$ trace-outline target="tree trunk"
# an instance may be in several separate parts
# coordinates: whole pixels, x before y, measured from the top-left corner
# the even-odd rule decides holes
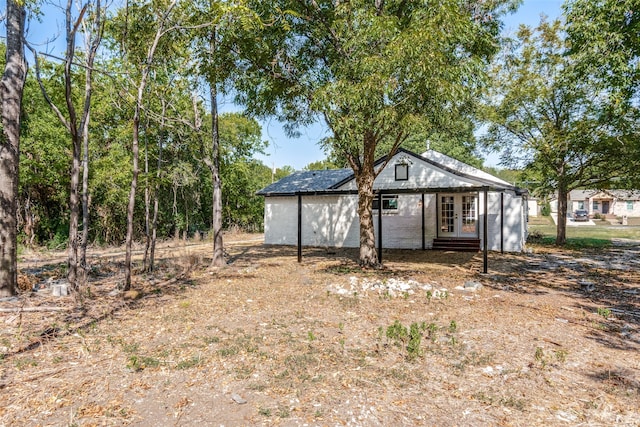
[[[145,171],[145,190],[144,194],[145,210],[145,247],[143,261],[143,271],[148,272],[150,245],[151,238],[150,199],[149,165],[148,152],[148,140],[145,136],[145,163],[144,167]]]
[[[69,205],[70,213],[69,238],[68,247],[68,267],[67,278],[72,289],[75,293],[79,290],[78,279],[78,268],[79,264],[78,259],[78,228],[80,212],[79,180],[80,174],[80,145],[77,138],[73,138],[72,155],[73,155],[71,171],[71,180]]]
[[[219,121],[217,103],[217,83],[213,77],[209,83],[211,103],[212,133],[212,150],[210,167],[212,178],[212,214],[213,250],[212,267],[219,267],[225,265],[223,246],[222,223],[222,195],[220,173],[220,158],[219,135]],[[216,33],[214,28],[210,41],[210,49],[211,55],[215,55],[216,44],[215,39]]]
[[[157,46],[165,30],[166,20],[176,3],[176,0],[173,0],[168,6],[166,11],[161,21],[158,25],[154,39],[148,51],[145,65],[142,69],[134,108],[133,123],[132,153],[133,157],[132,162],[132,179],[130,189],[127,211],[127,230],[125,242],[126,247],[125,252],[125,278],[123,290],[129,290],[131,287],[131,279],[132,269],[131,265],[132,257],[133,228],[135,204],[135,199],[139,170],[139,138],[140,114],[142,109],[143,97],[147,82],[151,69]]]
[[[26,64],[23,43],[24,39],[25,15],[24,3],[13,0],[6,0],[7,9],[5,17],[6,33],[6,62],[0,85],[1,115],[3,128],[0,137],[0,298],[17,294],[17,213],[20,126],[22,98],[24,85],[26,77]]]
[[[85,21],[83,21],[85,35],[87,36],[87,67],[85,71],[85,94],[82,121],[81,119],[82,133],[83,156],[82,171],[82,236],[80,244],[80,249],[79,260],[81,277],[78,279],[81,285],[86,284],[87,278],[87,259],[86,255],[89,236],[89,224],[90,200],[88,183],[89,177],[89,145],[90,135],[89,130],[91,101],[93,89],[92,80],[92,75],[94,62],[97,51],[102,38],[103,18],[100,0],[96,0],[92,23],[90,29],[86,26]]]
[[[362,159],[357,167],[353,167],[354,160],[351,162],[354,170],[358,191],[358,211],[360,226],[360,241],[359,262],[360,266],[378,268],[380,266],[376,250],[374,225],[372,212],[373,192],[373,186],[375,178],[374,164],[375,160],[375,138],[372,132],[365,132],[363,144],[364,148]]]
[[[568,196],[569,192],[566,185],[564,183],[560,183],[558,189],[558,213],[557,226],[556,245],[562,246],[566,244],[566,230],[567,216]]]
[[[78,281],[78,257],[79,237],[78,228],[80,212],[80,195],[79,191],[81,156],[81,143],[77,117],[73,97],[72,66],[75,53],[75,40],[77,27],[72,24],[71,10],[72,6],[72,0],[68,0],[65,12],[66,18],[66,37],[67,45],[65,59],[64,77],[65,83],[65,99],[69,118],[67,127],[71,137],[72,147],[72,161],[70,175],[70,192],[69,201],[70,217],[68,251],[68,267],[67,278],[72,289],[75,293],[79,290]]]
[[[159,191],[159,186],[162,162],[162,157],[164,137],[164,133],[160,132],[163,136],[159,139],[158,146],[158,153],[156,177],[153,194],[154,202],[153,215],[151,229],[150,259],[149,260],[149,272],[154,272],[155,251],[157,234],[157,224],[159,205],[158,197]],[[163,105],[163,113],[164,111],[164,103]],[[164,112],[162,117],[164,118]],[[164,123],[163,119],[162,125]]]
[[[127,210],[127,228],[125,246],[126,244],[125,259],[125,280],[123,290],[126,291],[131,288],[131,284],[132,266],[131,268],[134,218],[135,202],[136,191],[139,172],[139,135],[140,113],[142,98],[142,84],[139,91],[138,105],[136,105],[133,119],[132,164],[132,178],[130,188],[129,198]]]
[[[80,250],[79,259],[81,276],[78,281],[81,285],[85,285],[87,280],[87,259],[86,255],[89,236],[89,206],[90,202],[88,185],[89,175],[89,112],[87,112],[86,122],[83,129],[83,151],[82,174],[82,235],[80,243]]]

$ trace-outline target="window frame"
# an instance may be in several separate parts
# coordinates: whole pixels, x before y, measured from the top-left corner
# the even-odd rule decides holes
[[[398,194],[382,194],[382,212],[397,212],[399,204],[398,203]],[[372,207],[374,213],[377,213],[379,210],[379,199],[376,195],[373,200]],[[393,201],[396,203],[391,203]]]
[[[399,163],[395,165],[395,181],[408,181],[409,175],[409,165],[406,163]]]

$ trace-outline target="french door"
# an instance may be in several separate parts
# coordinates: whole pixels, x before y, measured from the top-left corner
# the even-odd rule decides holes
[[[439,194],[439,228],[438,233],[439,237],[478,237],[478,198],[477,194]]]

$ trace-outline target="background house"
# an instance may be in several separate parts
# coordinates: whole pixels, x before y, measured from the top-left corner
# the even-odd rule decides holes
[[[526,192],[485,172],[437,152],[430,150],[420,155],[400,149],[375,180],[374,189],[377,198],[373,206],[376,238],[380,237],[380,225],[382,230],[382,247],[413,249],[443,248],[443,242],[470,242],[478,249],[484,246],[484,224],[487,223],[487,246],[488,250],[522,251],[526,236]],[[350,169],[333,170],[297,172],[259,191],[259,195],[265,196],[265,244],[274,244],[337,247],[359,247],[359,219],[357,213],[358,196],[354,175]],[[485,220],[485,194],[487,199]]]
[[[596,214],[608,217],[640,217],[640,191],[632,190],[572,190],[569,195],[568,212],[570,216],[575,210],[586,210],[592,218]],[[551,202],[552,211],[557,212],[557,199]]]

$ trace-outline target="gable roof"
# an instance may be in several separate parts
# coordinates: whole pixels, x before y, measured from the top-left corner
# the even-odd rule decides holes
[[[604,198],[607,196],[617,199],[622,200],[640,200],[640,191],[636,190],[619,190],[615,189],[609,190],[602,190],[588,189],[586,190],[572,190],[569,195],[569,199],[573,201],[582,201],[588,198],[592,198],[598,196],[600,196],[596,198]]]
[[[332,193],[339,194],[350,191],[339,189],[356,178],[351,169],[332,170],[306,171],[296,172],[272,184],[257,192],[256,195],[273,196],[283,196],[308,193]],[[462,178],[473,180],[482,186],[496,187],[523,192],[519,188],[488,173],[433,150],[426,151],[422,156],[402,148],[398,148],[396,154],[406,154],[431,165]],[[375,162],[376,167],[384,163],[387,157],[382,157]]]

